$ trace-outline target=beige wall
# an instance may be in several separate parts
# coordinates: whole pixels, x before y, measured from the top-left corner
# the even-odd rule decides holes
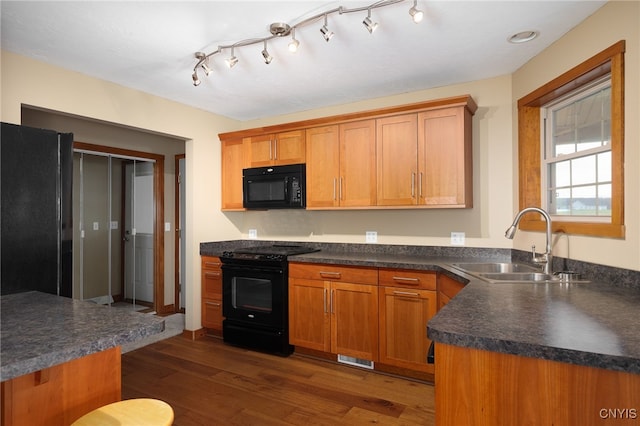
[[[555,76],[622,38],[627,38],[627,82],[626,199],[627,239],[616,241],[574,237],[571,241],[571,257],[631,269],[640,269],[638,219],[639,183],[637,167],[640,162],[638,148],[638,45],[638,4],[610,4],[513,75],[316,110],[251,122],[241,123],[139,92],[2,51],[2,100],[1,120],[19,124],[21,104],[121,124],[186,140],[187,188],[187,330],[200,328],[199,242],[247,238],[248,229],[256,228],[260,239],[364,242],[364,231],[376,230],[381,244],[448,245],[450,231],[466,231],[468,246],[487,247],[511,247],[512,242],[504,238],[504,231],[510,224],[517,209],[516,126],[514,111],[517,99]],[[479,107],[474,117],[474,208],[466,210],[376,211],[314,211],[220,213],[220,149],[217,133],[246,128],[464,94],[472,95]],[[519,233],[514,246],[527,250],[532,242],[542,247],[541,233]],[[559,59],[549,64],[548,56]]]
[[[640,270],[640,131],[639,127],[640,109],[640,1],[612,1],[605,5],[601,9],[513,74],[513,88],[514,102],[547,82],[610,46],[621,40],[626,40],[625,69],[625,208],[626,238],[621,240],[615,239],[579,237],[562,238],[557,241],[556,251],[560,254],[566,254],[567,244],[571,258],[636,270]],[[544,242],[539,233],[521,233],[515,237],[514,247],[527,250],[533,242],[539,247],[543,247]],[[514,103],[514,123],[517,118],[516,107]],[[514,178],[518,170],[514,167]],[[514,140],[518,139],[515,132]]]

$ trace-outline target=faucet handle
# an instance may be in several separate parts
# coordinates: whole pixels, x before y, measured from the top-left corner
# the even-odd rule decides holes
[[[533,259],[536,259],[536,246],[534,245],[532,245],[531,250]]]

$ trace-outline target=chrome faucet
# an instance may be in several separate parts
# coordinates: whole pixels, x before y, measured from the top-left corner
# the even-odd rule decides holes
[[[532,248],[532,259],[535,264],[544,264],[544,272],[547,274],[552,274],[552,252],[551,245],[552,223],[551,218],[545,210],[537,207],[529,207],[520,211],[516,216],[512,225],[505,231],[505,237],[512,240],[517,230],[517,226],[521,218],[525,213],[532,212],[537,212],[543,216],[546,222],[546,252],[539,256],[535,252],[535,244]]]

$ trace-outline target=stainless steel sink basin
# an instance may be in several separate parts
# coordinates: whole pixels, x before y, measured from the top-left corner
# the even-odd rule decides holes
[[[527,272],[517,273],[511,272],[513,273],[479,273],[478,276],[491,282],[501,281],[502,282],[527,282],[556,281],[560,281],[558,277],[556,276],[539,272]]]
[[[467,272],[478,273],[501,273],[499,274],[508,273],[535,272],[539,272],[541,269],[528,265],[519,263],[497,262],[488,262],[484,263],[456,263],[452,266]]]
[[[540,269],[533,266],[521,263],[501,262],[484,262],[470,263],[454,263],[452,266],[478,278],[491,283],[502,283],[513,282],[528,283],[535,282],[542,283],[546,282],[563,283],[583,283],[589,281],[580,279],[579,276],[565,276],[565,274],[556,275],[543,273]]]

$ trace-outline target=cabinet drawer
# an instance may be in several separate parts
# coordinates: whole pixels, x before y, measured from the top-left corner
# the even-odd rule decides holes
[[[291,263],[289,266],[289,276],[293,278],[299,278],[317,280],[338,281],[345,282],[378,285],[378,270],[374,268],[343,266],[328,264],[315,264]]]
[[[222,323],[223,319],[222,310],[222,301],[214,299],[202,299],[202,323],[203,327],[215,329],[222,330]]]
[[[204,270],[215,270],[220,271],[221,269],[221,262],[218,257],[205,256],[201,256],[201,269]]]
[[[379,285],[383,286],[415,288],[430,290],[436,290],[436,273],[428,271],[409,270],[401,269],[389,269],[381,268],[379,271]]]
[[[203,256],[201,260],[201,294],[203,298],[212,299],[222,299],[222,280],[221,263],[217,257],[213,257]]]

